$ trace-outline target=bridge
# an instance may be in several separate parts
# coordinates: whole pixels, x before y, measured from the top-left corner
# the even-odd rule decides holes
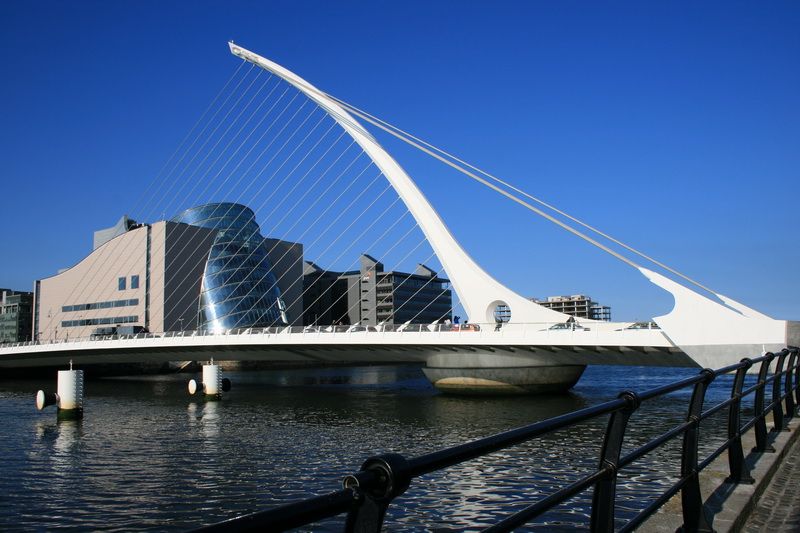
[[[37,281],[37,340],[0,347],[0,368],[150,362],[212,359],[329,363],[374,363],[425,362],[427,376],[440,390],[539,392],[572,387],[588,364],[612,364],[721,367],[747,356],[800,344],[800,323],[774,319],[712,290],[664,264],[498,178],[319,89],[286,68],[231,42],[230,52],[251,68],[269,75],[262,88],[252,93],[244,78],[226,85],[221,93],[227,102],[242,84],[248,87],[234,101],[250,100],[226,128],[221,121],[211,132],[224,131],[213,145],[209,139],[168,166],[185,178],[186,190],[173,190],[174,183],[152,193],[153,197],[192,197],[199,186],[211,202],[237,189],[239,198],[257,198],[263,189],[285,184],[286,191],[272,192],[264,202],[281,205],[289,197],[295,205],[275,208],[281,222],[294,220],[291,230],[306,216],[311,220],[300,236],[305,238],[323,211],[315,205],[343,183],[353,183],[372,168],[390,184],[382,191],[365,195],[373,200],[360,212],[350,212],[357,222],[390,187],[398,196],[384,211],[401,204],[405,208],[397,219],[366,225],[384,238],[408,212],[446,274],[469,322],[456,325],[447,312],[427,324],[418,319],[422,310],[402,324],[368,321],[346,325],[299,325],[286,318],[310,290],[289,285],[266,269],[261,254],[277,265],[291,255],[291,245],[278,257],[275,244],[264,255],[257,226],[244,238],[241,233],[254,222],[255,213],[246,221],[236,218],[226,232],[203,232],[190,220],[192,209],[160,224],[137,224],[127,221],[103,235],[90,257],[55,278],[71,280],[71,286],[42,292],[52,280]],[[360,121],[388,133],[626,264],[674,297],[674,310],[651,323],[605,322],[571,317],[538,304],[514,292],[480,267],[457,241],[409,175]],[[139,289],[140,277],[124,252],[138,247],[146,251],[146,274],[142,278],[144,297],[113,301],[97,287],[119,276],[119,291]],[[137,332],[91,333],[87,326],[117,322],[142,324]],[[271,124],[262,134],[276,154],[266,163],[248,140],[259,135],[262,122]],[[98,309],[127,306],[142,310],[139,315],[101,318]],[[243,132],[254,116],[239,120],[251,104],[268,111],[248,133]],[[290,135],[283,133],[303,109],[313,110]],[[324,171],[320,168],[343,141],[347,147]],[[340,160],[352,145],[359,153],[346,168]],[[263,323],[257,326],[243,324],[240,317],[254,315]],[[327,186],[322,179],[332,169],[344,168]],[[359,157],[367,157],[364,171],[350,170]],[[171,318],[169,302],[178,302],[182,314]],[[276,106],[288,94],[295,95],[279,114]],[[184,288],[193,273],[200,273],[196,287]],[[214,204],[227,218],[233,204]],[[244,266],[229,267],[233,255],[251,270],[243,273]],[[237,123],[240,130],[225,143],[224,135]],[[217,286],[218,273],[237,271]],[[283,299],[293,290],[296,298],[287,304]],[[182,243],[176,254],[169,238]],[[201,171],[194,161],[210,161]],[[346,225],[337,217],[328,226]],[[312,185],[304,181],[309,176],[319,176]],[[283,150],[293,138],[297,148]],[[208,320],[196,325],[198,312]],[[47,298],[61,290],[61,300]],[[227,253],[235,241],[238,253]],[[242,181],[252,168],[249,185]],[[159,260],[162,270],[150,270]],[[393,252],[401,237],[388,248]]]
[[[214,359],[218,360],[263,361],[290,363],[340,363],[367,364],[426,363],[425,372],[441,390],[501,388],[542,391],[574,384],[587,364],[614,364],[670,366],[692,366],[695,362],[668,340],[658,328],[620,328],[621,324],[597,322],[594,328],[573,329],[559,324],[508,324],[497,330],[496,324],[470,324],[466,327],[442,325],[384,326],[369,329],[350,326],[316,327],[297,327],[250,329],[219,334],[194,331],[79,339],[54,343],[25,343],[5,349],[2,362],[5,366],[58,366],[69,360],[80,365]],[[459,375],[453,377],[451,369],[455,367]]]

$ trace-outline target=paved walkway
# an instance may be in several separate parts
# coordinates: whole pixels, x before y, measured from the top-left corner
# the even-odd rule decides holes
[[[795,533],[800,532],[800,438],[793,443],[792,448],[786,455],[782,463],[742,529],[746,533],[764,532],[775,533]],[[796,419],[792,422],[797,423]]]

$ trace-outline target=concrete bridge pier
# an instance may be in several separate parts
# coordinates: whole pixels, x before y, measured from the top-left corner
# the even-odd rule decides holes
[[[585,370],[586,365],[555,365],[546,358],[534,353],[518,354],[502,354],[486,351],[465,351],[446,353],[439,353],[429,356],[423,369],[426,376],[437,389],[444,393],[463,394],[530,394],[566,391],[575,385]]]

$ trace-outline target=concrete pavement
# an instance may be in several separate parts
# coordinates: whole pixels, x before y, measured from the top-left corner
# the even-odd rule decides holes
[[[773,533],[795,533],[800,532],[800,440],[795,439],[767,487],[757,502],[755,508],[744,524],[742,531],[748,533],[768,532]],[[794,425],[800,423],[797,419],[793,419]]]

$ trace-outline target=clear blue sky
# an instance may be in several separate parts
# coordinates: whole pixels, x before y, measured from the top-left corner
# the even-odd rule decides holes
[[[0,3],[0,121],[0,178],[2,185],[0,287],[30,290],[33,280],[75,263],[91,249],[91,231],[109,225],[128,212],[236,65],[225,44],[231,39],[296,71],[321,88],[460,155],[660,259],[722,293],[778,318],[800,319],[800,255],[797,207],[800,194],[800,7],[797,2],[616,2],[605,4],[585,2],[147,2],[37,2],[8,0]],[[527,296],[585,293],[612,307],[615,319],[646,318],[670,310],[672,299],[624,265],[516,207],[477,190],[453,177],[414,176],[472,255],[499,279]]]

